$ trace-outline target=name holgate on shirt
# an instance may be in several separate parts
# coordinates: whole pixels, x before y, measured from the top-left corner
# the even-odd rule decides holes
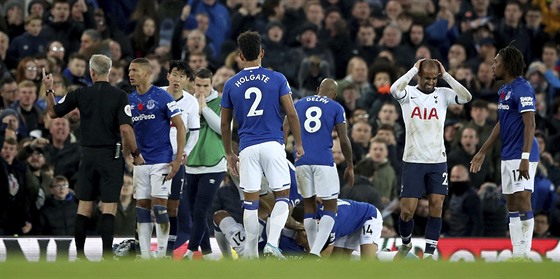
[[[244,83],[248,81],[252,81],[256,80],[261,81],[264,83],[267,83],[270,79],[271,78],[264,74],[249,74],[251,75],[246,75],[239,77],[237,81],[235,83],[236,86],[239,87]]]

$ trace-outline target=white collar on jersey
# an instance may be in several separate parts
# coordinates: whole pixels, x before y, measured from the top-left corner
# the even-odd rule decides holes
[[[247,67],[242,70],[252,70],[260,68],[262,66],[255,66],[253,67]]]
[[[212,89],[212,91],[209,96],[204,99],[206,100],[204,101],[209,102],[217,98],[218,96],[218,91],[217,91],[214,89]]]

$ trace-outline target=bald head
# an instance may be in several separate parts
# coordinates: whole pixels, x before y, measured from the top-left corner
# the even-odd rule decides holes
[[[329,97],[329,98],[333,99],[336,97],[338,84],[335,80],[329,78],[325,78],[321,83],[317,90],[318,95],[325,96]]]
[[[469,174],[468,169],[463,165],[459,164],[454,166],[453,167],[450,172],[450,182],[460,182],[469,181]]]
[[[426,59],[426,60],[421,62],[419,72],[427,71],[431,71],[435,70],[436,72],[439,71],[439,67],[435,60],[431,59]]]

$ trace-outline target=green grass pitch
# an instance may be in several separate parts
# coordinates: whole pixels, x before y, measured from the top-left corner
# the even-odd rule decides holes
[[[122,260],[118,261],[89,262],[85,261],[75,262],[32,262],[12,260],[0,263],[0,279],[15,278],[19,279],[28,278],[75,278],[79,279],[94,278],[98,279],[119,278],[148,278],[152,279],[169,278],[194,279],[211,278],[242,278],[251,279],[284,278],[288,279],[297,278],[339,278],[343,279],[352,278],[449,278],[453,279],[464,278],[488,279],[505,278],[522,278],[526,279],[541,278],[560,278],[560,262],[530,263],[507,262],[499,263],[469,262],[433,262],[419,261],[397,262],[350,261],[335,260],[313,261],[309,260],[280,262],[275,260],[251,261],[173,261],[169,260],[135,261]]]

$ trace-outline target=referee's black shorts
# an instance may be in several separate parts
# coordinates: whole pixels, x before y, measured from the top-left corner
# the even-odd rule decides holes
[[[120,192],[123,184],[124,166],[122,155],[118,159],[114,159],[115,149],[110,147],[102,148],[82,147],[81,159],[79,169],[78,184],[75,190],[77,199],[85,201],[94,201],[99,198],[102,202],[109,203],[114,203],[119,201],[120,197]]]

